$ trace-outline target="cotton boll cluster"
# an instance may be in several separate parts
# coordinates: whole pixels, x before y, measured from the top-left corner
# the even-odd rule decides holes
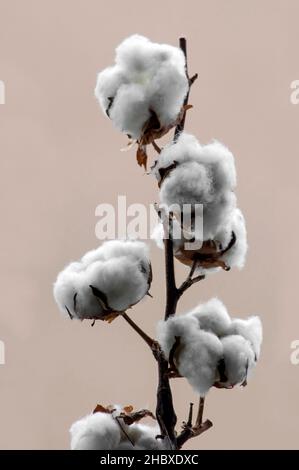
[[[125,310],[140,301],[148,292],[151,282],[151,267],[147,245],[139,241],[131,241],[110,241],[106,242],[98,248],[85,254],[80,261],[69,264],[58,276],[54,286],[54,297],[61,311],[67,314],[72,318],[82,319],[105,319]]]
[[[166,131],[174,125],[182,109],[184,99],[187,93],[189,86],[185,71],[185,58],[183,53],[179,48],[168,45],[153,43],[145,37],[138,35],[133,35],[122,42],[116,49],[115,65],[104,70],[98,74],[95,94],[103,110],[107,114],[118,129],[137,140],[141,139],[145,125],[154,115],[158,120],[155,126],[156,130],[163,127]]]
[[[170,367],[175,367],[180,375],[186,378],[191,385],[201,396],[205,395],[212,386],[220,388],[231,388],[239,384],[245,385],[247,380],[254,368],[259,357],[262,339],[262,326],[259,317],[251,317],[246,320],[231,319],[224,304],[217,299],[212,299],[208,302],[200,305],[190,312],[182,316],[170,317],[167,321],[158,323],[158,340],[167,359],[173,362]]]
[[[71,427],[70,431],[71,437],[71,450],[161,450],[167,448],[167,443],[160,439],[156,439],[156,436],[160,434],[160,430],[158,426],[151,426],[138,423],[134,423],[131,425],[126,425],[121,418],[117,418],[118,412],[116,409],[116,413],[111,414],[107,413],[98,412],[87,416],[74,423]]]
[[[240,210],[236,206],[236,197],[234,191],[236,184],[236,174],[233,154],[218,141],[202,146],[193,135],[182,133],[176,142],[170,144],[163,149],[152,171],[158,182],[160,189],[160,200],[167,213],[174,213],[173,223],[174,233],[174,254],[183,264],[192,265],[196,259],[198,270],[204,273],[208,270],[214,270],[220,267],[227,269],[233,266],[241,268],[244,264],[247,250],[246,230],[244,218]],[[163,236],[163,230],[161,226],[154,231],[153,238],[160,240]]]

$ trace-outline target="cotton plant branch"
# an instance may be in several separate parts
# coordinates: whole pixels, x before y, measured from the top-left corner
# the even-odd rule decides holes
[[[174,139],[176,141],[181,132],[184,130],[187,106],[188,105],[190,90],[192,85],[198,77],[198,74],[193,75],[190,79],[188,71],[187,49],[187,43],[186,38],[182,37],[179,40],[179,44],[180,48],[183,52],[185,57],[185,70],[187,78],[189,82],[189,90],[185,98],[184,105],[185,110],[182,118],[175,128]]]
[[[166,300],[164,321],[159,322],[157,330],[158,341],[152,338],[130,318],[127,312],[150,292],[152,273],[148,248],[143,242],[114,240],[103,243],[100,247],[87,253],[76,263],[70,263],[58,276],[54,288],[54,297],[61,311],[72,319],[102,320],[108,323],[121,316],[147,345],[153,354],[158,366],[157,402],[155,416],[151,411],[143,409],[134,411],[132,406],[98,405],[92,414],[74,423],[71,429],[71,449],[83,449],[91,446],[95,449],[108,449],[107,436],[113,435],[115,439],[111,445],[113,449],[163,449],[180,450],[189,439],[206,432],[212,425],[210,420],[203,420],[205,397],[211,387],[230,389],[237,385],[245,385],[248,373],[254,368],[259,357],[262,338],[262,327],[259,317],[250,317],[246,320],[231,319],[224,304],[217,297],[199,306],[182,317],[175,317],[178,301],[190,287],[205,278],[207,271],[243,267],[247,249],[246,228],[243,214],[235,205],[236,178],[233,154],[219,142],[202,146],[192,134],[184,132],[186,113],[192,106],[188,104],[190,90],[198,74],[189,78],[186,39],[180,37],[180,48],[155,44],[142,36],[134,35],[123,41],[117,50],[115,65],[99,72],[95,93],[103,110],[117,128],[128,136],[131,143],[137,143],[137,162],[146,169],[147,159],[147,146],[151,144],[159,156],[150,170],[158,182],[161,207],[156,207],[161,221],[154,236],[160,247],[163,238],[164,248]],[[211,217],[206,218],[202,246],[192,249],[184,244],[189,240],[183,224],[169,208],[176,204],[180,206],[196,200],[207,205],[207,212],[212,206]],[[170,385],[171,379],[184,377],[199,395],[198,411],[194,422],[194,404],[190,403],[188,416],[179,433],[176,429],[177,419]],[[176,282],[174,258],[190,268],[187,278],[178,286]],[[147,71],[147,51],[157,50],[157,65],[153,75],[151,68]],[[173,140],[164,150],[155,142],[175,127]],[[138,421],[146,417],[152,417],[157,421],[155,426],[138,425]],[[141,87],[143,95],[140,111],[132,114]],[[140,72],[140,62],[145,61],[145,71]],[[180,240],[173,236],[178,228],[181,234]],[[208,194],[202,194],[202,188],[211,187]],[[97,434],[97,429],[102,429],[102,439]],[[133,76],[131,68],[136,69]]]
[[[146,343],[150,348],[151,350],[155,350],[157,346],[157,342],[146,334],[128,315],[128,314],[124,312],[121,316],[125,319],[125,320],[134,330]]]
[[[178,435],[177,440],[177,449],[181,449],[188,440],[192,438],[197,437],[205,432],[211,428],[213,424],[209,419],[203,422],[203,418],[204,404],[205,400],[204,397],[200,397],[199,404],[198,413],[196,421],[194,426],[192,426],[193,410],[193,403],[190,403],[190,407],[188,419],[187,423],[183,423],[183,428],[182,432]]]

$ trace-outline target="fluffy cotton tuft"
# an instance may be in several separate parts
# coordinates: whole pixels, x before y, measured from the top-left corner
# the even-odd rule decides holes
[[[97,412],[79,420],[72,425],[70,430],[71,438],[71,450],[159,450],[166,449],[166,443],[155,437],[161,433],[158,425],[152,426],[144,425],[139,423],[135,423],[129,426],[124,423],[122,419],[119,418],[120,425],[117,423],[115,413],[111,414],[107,413]]]
[[[95,94],[104,112],[110,117],[116,128],[136,139],[140,139],[145,124],[154,112],[158,118],[161,127],[171,127],[175,122],[181,110],[189,86],[185,71],[185,58],[183,53],[179,48],[168,45],[154,43],[141,35],[133,35],[123,41],[116,49],[115,65],[104,70],[98,74]]]
[[[248,341],[240,335],[231,335],[225,337],[222,339],[224,363],[225,364],[224,373],[225,377],[224,381],[220,378],[219,382],[225,387],[232,387],[238,384],[242,384],[247,382],[247,379],[250,375],[255,365],[255,357],[253,349]]]
[[[232,335],[240,335],[246,339],[250,343],[255,355],[256,359],[258,359],[260,355],[260,351],[261,347],[263,333],[262,328],[262,324],[260,318],[257,316],[253,316],[246,319],[234,319],[231,324],[228,330]]]
[[[159,182],[161,207],[165,214],[173,213],[174,254],[177,259],[184,264],[191,266],[197,261],[197,274],[207,274],[218,270],[222,268],[227,270],[232,267],[242,268],[245,262],[247,250],[247,239],[245,221],[242,213],[236,206],[236,197],[234,192],[236,185],[236,173],[233,154],[220,143],[215,141],[207,145],[201,145],[194,136],[183,132],[177,141],[165,146],[151,171]],[[160,222],[151,235],[156,242],[158,246],[163,247],[163,227]]]
[[[158,327],[158,340],[167,359],[169,359],[170,352],[177,338],[179,338],[179,344],[175,352],[174,357],[175,366],[180,374],[187,379],[193,388],[203,397],[216,382],[217,374],[217,365],[222,357],[222,346],[220,341],[217,336],[211,333],[200,329],[195,317],[188,315],[179,317],[173,317],[165,322],[159,322]]]
[[[200,304],[193,310],[187,315],[193,316],[197,320],[201,329],[211,332],[220,337],[226,334],[230,327],[232,322],[230,317],[224,304],[217,298],[213,298],[205,303]]]
[[[214,298],[182,316],[171,317],[165,322],[159,322],[157,332],[159,342],[167,360],[171,359],[170,355],[179,374],[186,378],[191,386],[203,397],[213,385],[219,388],[231,388],[239,384],[245,385],[247,379],[255,366],[260,353],[262,338],[262,326],[259,317],[250,317],[246,320],[237,319],[231,320],[226,308],[220,300]]]
[[[110,241],[106,242],[98,248],[85,254],[80,261],[69,264],[58,276],[54,286],[54,297],[61,311],[73,318],[83,319],[87,318],[102,319],[113,312],[122,312],[142,299],[148,292],[151,281],[151,268],[148,249],[147,245],[139,241],[131,241]]]
[[[225,226],[232,212],[236,206],[236,198],[233,191],[236,185],[236,174],[233,154],[219,142],[213,142],[204,146],[199,143],[194,136],[182,132],[176,143],[170,144],[163,149],[153,171],[160,185],[160,199],[162,203],[169,207],[178,205],[183,213],[184,205],[203,204],[203,240],[214,239],[217,232]]]
[[[97,413],[87,416],[74,423],[71,427],[70,431],[71,437],[71,450],[114,450],[119,443],[121,438],[121,431],[117,423],[110,414],[100,413]]]

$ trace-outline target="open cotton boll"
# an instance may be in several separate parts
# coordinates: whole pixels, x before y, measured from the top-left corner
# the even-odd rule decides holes
[[[85,319],[104,319],[113,312],[122,312],[142,299],[148,292],[151,281],[151,268],[146,245],[141,242],[129,241],[105,242],[101,247],[86,254],[79,263],[72,263],[60,273],[54,286],[54,297],[61,311],[67,314],[72,318]]]
[[[234,319],[231,324],[229,330],[229,334],[240,335],[250,342],[254,352],[256,360],[260,357],[260,353],[262,341],[262,324],[260,318],[257,316],[253,316],[246,319]]]
[[[200,330],[198,322],[194,316],[190,315],[183,315],[185,316],[171,318],[166,321],[158,323],[158,340],[167,359],[174,345],[177,337],[179,341],[177,348],[174,353],[175,366],[180,374],[187,379],[191,386],[203,397],[215,383],[217,375],[217,366],[223,355],[223,349],[222,344],[218,337],[212,333]]]
[[[214,239],[216,234],[228,223],[230,216],[236,206],[236,198],[233,191],[236,184],[236,175],[233,156],[229,150],[217,141],[202,147],[193,136],[182,133],[177,142],[171,144],[163,149],[155,166],[153,172],[160,184],[160,201],[170,209],[174,206],[179,205],[184,215],[184,204],[193,206],[201,204],[203,209],[203,240]]]
[[[153,43],[143,36],[133,35],[122,42],[116,49],[115,65],[104,70],[98,74],[97,83],[95,90],[95,94],[103,110],[111,119],[115,127],[137,140],[141,140],[144,127],[153,113],[157,116],[159,123],[159,128],[163,128],[167,131],[170,127],[174,126],[183,106],[184,99],[189,89],[189,85],[185,71],[185,58],[183,53],[179,48],[162,44]]]
[[[198,322],[200,328],[206,331],[210,331],[218,336],[222,336],[226,334],[231,325],[231,319],[224,304],[217,298],[213,298],[205,303],[198,305],[195,309],[191,311],[188,315],[193,316]]]
[[[229,387],[244,383],[247,379],[256,363],[253,349],[248,341],[243,336],[237,335],[229,335],[222,338],[223,354],[225,367],[224,372],[227,381],[221,385]]]
[[[121,438],[121,430],[117,423],[110,414],[102,413],[96,413],[87,416],[74,423],[70,428],[71,440],[71,450],[113,450],[119,445]]]

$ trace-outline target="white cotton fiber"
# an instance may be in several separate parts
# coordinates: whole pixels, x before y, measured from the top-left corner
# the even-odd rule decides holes
[[[108,114],[114,124],[118,129],[136,139],[141,137],[142,129],[151,115],[151,111],[155,112],[162,127],[167,127],[174,124],[182,108],[183,102],[188,90],[189,86],[185,71],[185,60],[183,52],[177,47],[161,44],[153,43],[143,36],[133,35],[122,42],[116,49],[115,65],[104,70],[98,74],[97,83],[95,90],[95,94],[104,112]]]
[[[255,357],[254,352],[249,342],[243,337],[239,335],[230,335],[225,337],[221,340],[223,347],[223,353],[225,366],[225,370],[224,372],[227,379],[225,386],[233,386],[244,383],[255,365]]]
[[[135,444],[135,451],[137,446],[141,450],[161,450],[167,448],[167,439],[162,440],[155,437],[162,434],[158,425],[152,426],[146,425],[139,423],[135,423],[126,428],[127,431],[131,439]]]
[[[121,438],[121,431],[117,423],[113,418],[111,414],[103,413],[96,413],[87,416],[74,423],[70,429],[71,439],[71,450],[113,450],[119,445]]]
[[[92,318],[102,318],[106,316],[108,310],[116,312],[121,312],[140,301],[148,291],[151,279],[151,269],[147,247],[144,243],[137,241],[108,241],[95,250],[91,251],[84,255],[80,262],[72,263],[65,268],[58,276],[54,286],[54,297],[61,311],[77,319]],[[104,294],[104,298],[96,296],[91,286]]]
[[[162,203],[167,205],[171,211],[171,206],[179,204],[183,213],[185,204],[192,205],[201,204],[203,208],[203,240],[214,239],[216,234],[227,224],[232,213],[236,206],[236,198],[233,191],[236,185],[236,174],[233,154],[219,142],[214,142],[203,146],[192,136],[182,132],[177,142],[170,144],[163,149],[155,166],[153,172],[160,184],[160,199]],[[167,172],[167,168],[175,163],[176,167]]]
[[[200,330],[195,334],[191,335],[188,340],[183,342],[182,349],[177,360],[177,367],[181,375],[185,377],[194,389],[200,396],[204,396],[214,384],[216,380],[216,374],[217,366],[222,356],[223,351],[221,342],[217,336],[212,333]]]
[[[184,316],[171,318],[165,322],[158,323],[158,339],[161,345],[163,351],[167,358],[169,358],[169,354],[175,342],[176,337],[180,338],[179,344],[174,356],[175,364],[180,374],[185,377],[194,389],[203,397],[216,381],[217,373],[217,365],[222,357],[222,345],[218,337],[212,333],[201,330],[196,319],[189,314]]]
[[[170,352],[172,352],[173,360],[176,368],[181,375],[186,378],[191,386],[203,397],[213,385],[223,388],[230,388],[245,382],[255,366],[260,353],[262,338],[262,326],[259,317],[250,317],[246,320],[235,319],[231,320],[226,308],[220,300],[214,298],[207,302],[201,304],[185,315],[171,317],[165,322],[159,321],[157,331],[157,337],[167,360],[170,360]]]
[[[221,258],[228,266],[232,267],[236,267],[240,269],[244,267],[248,247],[247,242],[247,235],[245,221],[244,217],[242,213],[239,209],[235,209],[231,214],[227,222],[227,224],[220,232],[216,234],[215,239],[216,240],[221,243],[223,250],[228,246],[230,242],[232,237],[233,232],[236,238],[236,242],[225,252]]]
[[[188,314],[194,317],[198,321],[199,325],[203,330],[211,332],[220,337],[221,336],[226,334],[231,324],[231,319],[224,304],[217,298],[213,298],[207,302],[199,305],[193,310]]]
[[[236,335],[240,335],[249,341],[254,352],[256,359],[258,359],[260,355],[260,352],[262,340],[262,324],[260,318],[256,316],[252,316],[247,319],[234,319],[231,323],[230,327],[228,330],[230,334]]]
[[[157,326],[157,334],[158,340],[167,359],[168,360],[171,349],[175,342],[175,338],[178,337],[182,338],[182,340],[191,336],[192,332],[198,330],[198,324],[195,318],[185,316],[171,316],[166,322],[161,320]]]
[[[79,420],[72,425],[70,430],[71,438],[71,450],[160,450],[168,448],[166,440],[156,439],[156,436],[161,434],[158,424],[151,426],[138,423],[134,423],[131,425],[126,425],[122,418],[117,417],[121,414],[118,406],[117,411],[112,414],[108,413],[98,412],[87,416]]]

